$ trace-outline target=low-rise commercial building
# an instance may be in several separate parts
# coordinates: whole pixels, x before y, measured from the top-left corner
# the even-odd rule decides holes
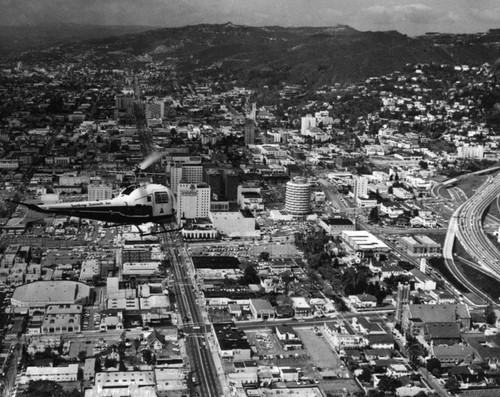
[[[267,299],[250,299],[250,310],[255,320],[271,320],[275,318],[275,313],[274,309]]]
[[[341,235],[342,238],[350,248],[357,252],[360,256],[364,257],[370,255],[374,256],[376,257],[382,253],[388,252],[390,248],[384,243],[378,239],[372,234],[368,232],[364,231],[343,231]]]
[[[405,236],[400,238],[400,243],[405,249],[408,255],[415,256],[430,256],[439,255],[441,252],[441,245],[425,235],[417,235],[413,236]]]
[[[218,324],[213,324],[219,353],[222,359],[238,361],[241,360],[250,360],[251,356],[251,349],[245,333],[237,328],[234,323],[216,323]]]
[[[57,382],[68,382],[77,381],[78,377],[78,364],[69,364],[68,366],[54,367],[48,367],[28,366],[26,369],[26,377],[25,375],[26,382],[45,380]]]
[[[329,235],[334,236],[339,236],[345,231],[355,231],[355,224],[351,219],[345,218],[337,217],[339,218],[335,218],[321,219],[319,220],[319,224]]]
[[[44,313],[46,306],[54,304],[70,304],[68,305],[78,304],[83,305],[88,303],[92,289],[84,283],[65,280],[59,281],[38,281],[33,283],[21,285],[15,289],[11,299],[11,304],[16,307],[25,308],[31,312],[40,308]]]

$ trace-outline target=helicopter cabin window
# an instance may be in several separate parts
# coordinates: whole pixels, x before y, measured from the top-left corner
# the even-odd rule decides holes
[[[169,197],[168,193],[164,192],[155,192],[155,203],[160,204],[164,204],[169,202]]]
[[[128,195],[133,191],[135,190],[137,186],[133,185],[131,185],[124,189],[121,193],[123,195]]]

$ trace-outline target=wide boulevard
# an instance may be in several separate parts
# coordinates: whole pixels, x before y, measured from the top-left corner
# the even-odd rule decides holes
[[[190,361],[191,375],[189,380],[190,388],[194,395],[212,397],[218,397],[223,395],[222,389],[209,345],[206,341],[206,332],[205,323],[196,298],[196,288],[193,280],[189,275],[187,267],[191,264],[184,250],[180,237],[175,233],[168,233],[163,235],[163,240],[165,252],[170,253],[171,265],[174,277],[174,282],[173,286],[176,298],[177,310],[181,317],[179,326],[181,326],[185,337],[187,353]]]

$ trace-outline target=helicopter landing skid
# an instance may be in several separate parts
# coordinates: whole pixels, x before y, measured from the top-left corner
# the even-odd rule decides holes
[[[141,236],[141,237],[146,236],[156,235],[161,234],[174,232],[182,230],[182,227],[174,229],[167,229],[164,224],[160,224],[163,230],[159,231],[152,232],[146,233],[143,232],[138,225],[135,225],[137,228]]]
[[[148,232],[143,231],[137,224],[133,224],[130,226],[135,226],[137,229],[141,237],[155,235],[174,232],[179,231],[183,229],[182,227],[174,229],[167,229],[164,224],[159,224],[163,230],[160,231]],[[125,224],[106,224],[101,227],[106,228],[110,228],[122,226]]]

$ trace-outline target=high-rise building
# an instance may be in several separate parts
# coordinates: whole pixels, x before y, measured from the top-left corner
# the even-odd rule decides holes
[[[353,189],[354,197],[355,202],[359,198],[363,198],[367,196],[368,190],[368,181],[366,177],[360,176],[356,176],[354,180],[354,185]]]
[[[311,210],[311,185],[306,178],[298,177],[286,183],[285,208],[286,211],[295,216],[303,216],[308,214]]]
[[[146,106],[146,118],[151,119],[160,119],[164,118],[165,103],[162,101],[153,101],[155,102],[147,103]]]
[[[88,186],[88,201],[108,200],[112,198],[112,190],[111,186],[107,185],[92,185],[92,184]]]
[[[179,183],[177,190],[177,219],[179,224],[183,220],[208,217],[210,209],[211,192],[209,186],[205,183]]]
[[[403,284],[399,282],[397,290],[396,304],[395,313],[395,318],[396,324],[400,324],[402,320],[403,309],[405,305],[409,304],[410,294],[410,285],[407,283]]]
[[[316,119],[313,115],[309,114],[305,115],[307,116],[301,118],[301,134],[305,134],[309,129],[316,127]]]
[[[244,139],[245,145],[255,144],[255,125],[254,121],[250,119],[246,119],[245,121],[244,132]]]
[[[238,186],[238,197],[237,202],[240,209],[245,210],[249,210],[255,213],[260,212],[264,210],[264,205],[263,198],[261,193],[262,189],[259,184],[255,183],[246,183],[246,184]]]
[[[212,194],[219,196],[222,194],[222,176],[220,170],[216,168],[207,168],[209,167],[203,169],[203,181],[209,185],[211,189]]]
[[[237,201],[237,191],[240,180],[239,174],[237,170],[233,169],[223,169],[223,191],[226,199],[233,201]]]
[[[177,152],[173,152],[165,157],[166,174],[170,174],[170,168],[178,163],[185,164],[201,164],[202,160],[201,156],[191,156],[186,152],[181,151]],[[167,148],[168,151],[186,149],[184,148]]]
[[[177,188],[180,183],[201,183],[203,180],[203,168],[201,164],[176,163],[170,167],[170,182],[171,188],[175,193],[177,190]]]
[[[134,114],[134,97],[131,95],[117,95],[115,98],[115,116],[121,116],[125,115],[129,116]]]

